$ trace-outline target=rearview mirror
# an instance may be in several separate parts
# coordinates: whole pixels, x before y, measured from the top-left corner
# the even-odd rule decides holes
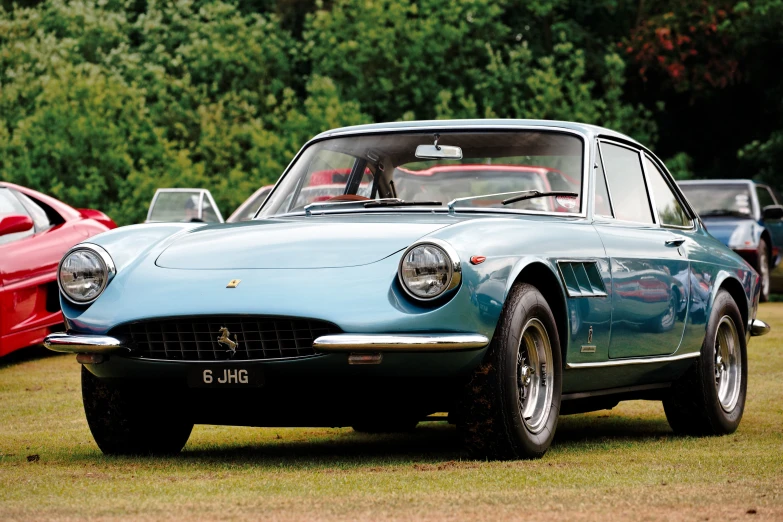
[[[770,205],[763,208],[762,213],[762,218],[766,220],[778,220],[783,219],[783,206],[779,205]]]
[[[0,236],[16,233],[30,231],[34,225],[32,220],[29,216],[19,215],[7,215],[0,218]]]
[[[416,150],[415,155],[417,158],[424,159],[462,159],[463,156],[461,147],[441,145],[435,145],[419,145]]]

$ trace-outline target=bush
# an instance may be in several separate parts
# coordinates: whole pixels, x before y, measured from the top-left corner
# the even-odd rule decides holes
[[[156,187],[204,187],[210,189],[226,216],[259,186],[274,183],[304,141],[327,128],[383,120],[490,117],[567,119],[612,126],[649,143],[657,134],[649,112],[623,100],[624,64],[620,58],[601,44],[590,59],[577,44],[585,39],[573,24],[554,22],[548,45],[532,45],[517,25],[519,16],[552,17],[550,3],[533,3],[524,11],[500,1],[470,0],[466,2],[339,0],[331,6],[302,2],[312,13],[293,17],[285,4],[255,3],[288,14],[288,23],[282,24],[275,14],[254,12],[248,3],[194,0],[131,2],[112,0],[48,0],[34,7],[14,7],[0,12],[0,177],[49,193],[75,206],[104,209],[121,225],[143,220]]]

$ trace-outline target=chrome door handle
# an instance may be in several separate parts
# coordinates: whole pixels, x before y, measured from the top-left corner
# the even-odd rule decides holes
[[[670,239],[665,241],[665,245],[669,247],[678,247],[682,245],[686,240],[686,238],[681,236],[674,236],[674,237]]]

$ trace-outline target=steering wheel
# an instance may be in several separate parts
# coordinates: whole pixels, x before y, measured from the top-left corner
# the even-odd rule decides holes
[[[345,195],[340,195],[332,197],[325,201],[332,201],[336,202],[343,201],[367,201],[371,199],[367,197],[359,195],[349,194],[343,194]]]

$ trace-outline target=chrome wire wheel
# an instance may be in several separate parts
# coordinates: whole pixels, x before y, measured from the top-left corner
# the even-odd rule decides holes
[[[523,329],[519,346],[517,365],[518,395],[519,412],[526,427],[531,433],[538,433],[545,427],[549,416],[552,403],[553,388],[552,377],[552,352],[550,340],[545,327],[540,320],[533,318],[526,323]]]
[[[738,334],[735,324],[729,316],[723,316],[719,323],[714,344],[714,368],[715,384],[719,401],[723,410],[727,412],[733,411],[737,403],[740,394],[742,374],[742,361],[740,351],[740,343]]]

